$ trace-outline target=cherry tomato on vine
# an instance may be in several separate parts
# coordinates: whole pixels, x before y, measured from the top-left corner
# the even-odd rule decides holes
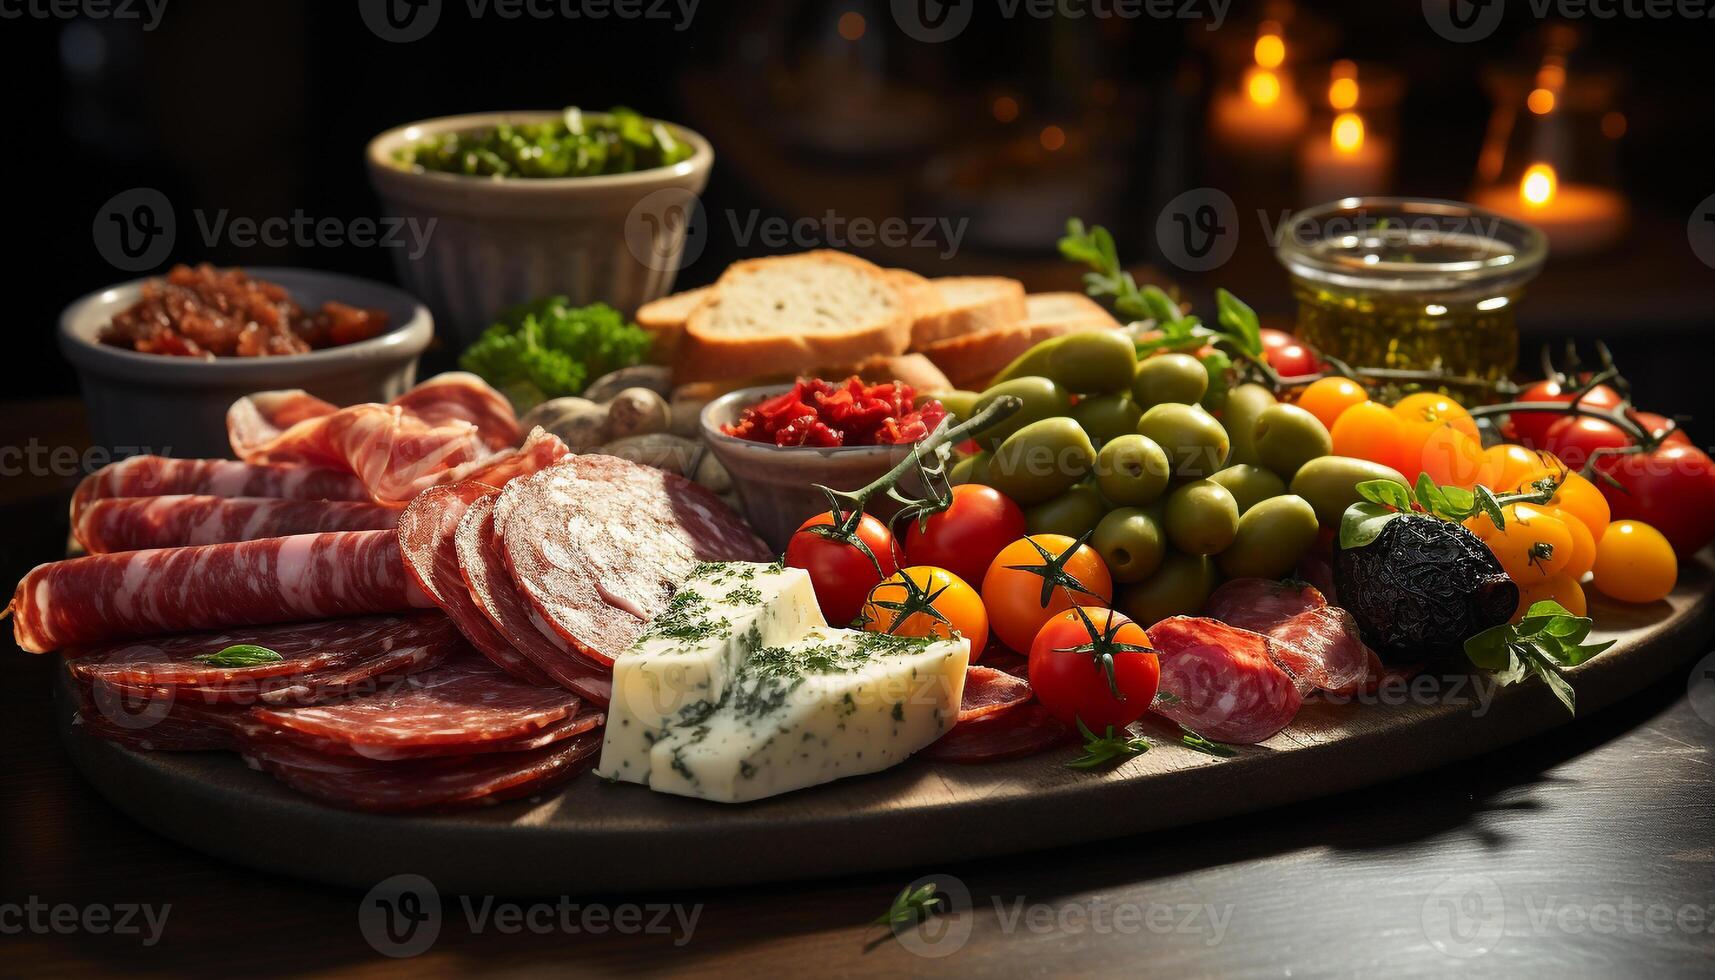
[[[1367,460],[1383,464],[1405,473],[1407,454],[1404,450],[1404,422],[1387,406],[1372,401],[1353,406],[1342,413],[1331,429],[1333,455]],[[1416,474],[1411,472],[1407,477],[1414,479]]]
[[[1552,466],[1535,451],[1516,444],[1500,444],[1484,450],[1485,462],[1481,483],[1498,493],[1510,493],[1522,486],[1559,470],[1559,465]]]
[[[1602,457],[1595,466],[1601,479],[1596,481],[1611,508],[1612,518],[1643,521],[1664,535],[1681,557],[1693,555],[1715,538],[1715,507],[1709,504],[1715,497],[1715,463],[1701,449],[1670,440],[1650,452]]]
[[[1574,546],[1572,533],[1563,522],[1543,509],[1530,504],[1518,503],[1504,506],[1505,528],[1497,528],[1487,516],[1479,514],[1467,520],[1466,524],[1490,549],[1509,576],[1518,584],[1534,583],[1562,572],[1571,560]]]
[[[1586,524],[1573,514],[1558,506],[1546,506],[1544,511],[1562,522],[1570,533],[1572,540],[1568,563],[1559,574],[1571,577],[1575,581],[1580,579],[1593,568],[1596,554],[1597,540]]]
[[[1105,607],[1113,598],[1113,581],[1105,564],[1093,548],[1063,534],[1031,535],[1009,544],[995,557],[980,587],[994,635],[1012,650],[1027,653],[1036,634],[1047,620],[1074,605]]]
[[[1629,416],[1653,436],[1661,436],[1666,432],[1663,442],[1677,442],[1687,445],[1692,445],[1689,436],[1666,416],[1655,413],[1639,411],[1632,411]]]
[[[1312,348],[1295,342],[1265,352],[1270,365],[1281,377],[1295,377],[1317,373],[1324,367]]]
[[[904,538],[905,553],[912,564],[936,566],[947,569],[966,581],[980,584],[995,556],[1007,545],[1026,535],[1026,521],[1021,508],[998,490],[978,484],[953,486],[951,506],[946,510],[929,516],[926,521],[910,520]]]
[[[1551,412],[1520,411],[1510,414],[1508,425],[1511,437],[1531,448],[1544,448],[1549,427],[1566,416]],[[1566,404],[1572,402],[1572,393],[1564,391],[1556,380],[1544,380],[1528,386],[1515,400],[1521,402],[1542,402]],[[1621,403],[1621,397],[1615,389],[1605,385],[1597,385],[1588,392],[1579,404],[1595,408],[1613,409]]]
[[[1549,427],[1543,441],[1543,447],[1557,456],[1572,468],[1582,468],[1596,449],[1620,449],[1634,444],[1633,440],[1624,430],[1610,422],[1590,416],[1567,416],[1558,419]]]
[[[1475,422],[1465,408],[1452,398],[1435,392],[1420,392],[1406,396],[1394,405],[1393,411],[1407,423],[1408,428],[1415,424],[1448,422],[1473,439],[1481,437]]]
[[[1408,468],[1401,470],[1409,479],[1418,473],[1427,473],[1437,484],[1471,488],[1482,478],[1486,470],[1487,460],[1479,440],[1465,431],[1453,420],[1405,424],[1404,446]]]
[[[1658,530],[1640,521],[1622,520],[1612,523],[1598,545],[1592,585],[1607,596],[1627,602],[1648,603],[1664,598],[1672,591],[1677,579],[1678,565],[1673,546]]]
[[[1345,411],[1370,400],[1364,387],[1351,379],[1340,377],[1330,377],[1321,379],[1307,386],[1297,399],[1297,404],[1313,415],[1331,430]]]
[[[1550,506],[1560,509],[1584,524],[1596,542],[1602,538],[1611,520],[1611,508],[1607,499],[1598,487],[1579,473],[1569,471],[1564,473],[1561,484],[1555,495],[1550,501]],[[1558,475],[1558,471],[1554,471],[1546,475]]]
[[[1563,572],[1538,581],[1519,585],[1520,602],[1511,620],[1516,622],[1523,617],[1533,603],[1550,600],[1557,602],[1575,616],[1587,615],[1587,598],[1581,584],[1573,577]]]
[[[896,571],[895,542],[887,526],[873,516],[863,515],[854,530],[855,537],[869,548],[874,560],[852,544],[829,536],[829,532],[815,531],[817,527],[832,527],[835,523],[833,513],[825,512],[804,522],[789,541],[785,554],[785,564],[808,571],[822,613],[830,624],[844,626],[856,618],[872,588]]]
[[[1143,649],[1151,644],[1145,629],[1122,614],[1106,608],[1095,607],[1064,611],[1045,622],[1030,644],[1028,669],[1030,685],[1047,711],[1070,727],[1080,721],[1093,732],[1100,734],[1109,726],[1119,729],[1144,716],[1158,691],[1160,673],[1158,656]]]
[[[934,636],[946,638],[956,633],[970,642],[970,662],[977,662],[986,647],[989,629],[987,612],[978,593],[961,578],[944,568],[918,565],[901,569],[872,589],[862,609],[863,628],[867,631],[914,637]]]

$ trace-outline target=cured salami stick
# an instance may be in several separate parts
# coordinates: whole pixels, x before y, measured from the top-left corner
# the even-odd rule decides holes
[[[393,531],[373,530],[300,535],[245,542],[89,556],[37,566],[19,584],[10,605],[16,643],[26,652],[43,653],[65,646],[156,634],[434,607],[432,602],[407,576]]]
[[[170,495],[154,497],[131,497],[94,500],[82,509],[72,530],[77,540],[90,554],[245,541],[302,534],[348,530],[374,530],[395,527],[401,511],[395,507],[355,501],[314,501],[247,497],[230,498],[201,495]]]
[[[85,478],[74,493],[71,511],[72,524],[76,526],[82,510],[96,499],[189,494],[222,497],[253,497],[307,500],[367,501],[371,498],[363,483],[350,473],[322,467],[291,465],[253,464],[217,459],[178,459],[159,456],[135,456],[106,466]]]

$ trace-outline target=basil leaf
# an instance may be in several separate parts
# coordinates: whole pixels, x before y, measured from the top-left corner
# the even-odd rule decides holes
[[[234,644],[214,653],[198,655],[192,659],[211,666],[238,668],[282,662],[284,657],[274,650],[253,644]]]
[[[1364,547],[1374,541],[1388,522],[1403,515],[1381,504],[1372,502],[1360,502],[1351,505],[1342,516],[1338,543],[1342,549],[1352,549]]]
[[[1165,291],[1154,285],[1148,285],[1141,289],[1141,299],[1151,319],[1163,325],[1180,321],[1183,315],[1179,307]]]
[[[1404,512],[1412,511],[1413,500],[1408,489],[1403,485],[1392,480],[1383,479],[1366,481],[1358,483],[1355,488],[1360,497],[1367,501],[1388,506]]]
[[[1218,313],[1218,322],[1241,342],[1240,348],[1253,355],[1260,355],[1262,351],[1259,320],[1253,309],[1223,288],[1217,288],[1216,293]]]
[[[1466,640],[1464,647],[1467,658],[1480,669],[1492,671],[1503,671],[1509,666],[1511,656],[1508,643],[1511,635],[1511,627],[1504,624],[1484,631]]]

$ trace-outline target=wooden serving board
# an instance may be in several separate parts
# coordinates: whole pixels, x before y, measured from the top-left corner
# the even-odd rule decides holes
[[[1362,704],[1308,703],[1288,730],[1227,760],[1197,754],[1163,737],[1155,748],[1107,771],[1070,770],[1071,747],[1011,762],[968,766],[912,760],[889,771],[734,807],[665,795],[584,775],[543,797],[447,816],[379,816],[335,810],[292,792],[227,753],[143,753],[86,736],[74,724],[63,672],[57,698],[63,739],[77,765],[109,800],[147,826],[192,848],[263,871],[364,888],[399,872],[425,875],[443,892],[565,894],[743,884],[945,864],[983,856],[1104,839],[1223,817],[1353,789],[1474,756],[1572,721],[1540,681],[1497,690],[1474,677],[1423,678]],[[1616,637],[1617,645],[1570,674],[1582,717],[1621,699],[1704,651],[1715,623],[1715,578],[1707,554],[1685,568],[1670,600],[1644,607],[1600,603],[1594,610],[1601,638]]]

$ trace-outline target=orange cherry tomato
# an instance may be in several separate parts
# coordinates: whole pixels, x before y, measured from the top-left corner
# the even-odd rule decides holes
[[[1595,484],[1577,472],[1568,471],[1550,504],[1563,510],[1583,522],[1595,541],[1600,542],[1611,522],[1611,509],[1608,499]]]
[[[1678,563],[1673,547],[1661,533],[1649,525],[1636,520],[1622,520],[1611,523],[1598,543],[1592,585],[1604,594],[1622,601],[1634,603],[1649,603],[1665,598],[1673,589],[1677,579]]]
[[[970,642],[970,662],[977,662],[987,645],[989,626],[987,611],[978,593],[961,578],[943,568],[921,565],[902,569],[873,588],[860,614],[866,631],[913,637],[933,636],[947,638],[956,633]],[[941,618],[924,611],[910,611],[914,594],[920,602],[926,602]]]
[[[1555,506],[1546,506],[1544,511],[1564,523],[1572,537],[1572,547],[1568,564],[1560,574],[1579,580],[1594,567],[1597,541],[1585,523],[1576,516],[1563,508]]]
[[[1506,527],[1498,529],[1486,515],[1478,514],[1466,520],[1466,526],[1487,544],[1508,575],[1518,584],[1534,583],[1562,572],[1570,563],[1574,545],[1572,533],[1560,519],[1533,505],[1518,502],[1502,508]]]
[[[1404,422],[1386,405],[1371,401],[1352,406],[1342,413],[1331,428],[1332,455],[1370,460],[1404,472],[1406,455],[1403,451]]]
[[[993,633],[1003,643],[1019,653],[1028,653],[1038,631],[1050,618],[1076,605],[1094,607],[1110,606],[1113,595],[1113,582],[1107,567],[1095,550],[1063,534],[1030,535],[1002,548],[987,572],[980,591],[988,612]]]
[[[1473,439],[1479,438],[1479,432],[1474,421],[1464,407],[1448,396],[1432,392],[1419,392],[1405,397],[1395,404],[1393,411],[1408,423],[1450,422]]]
[[[1557,602],[1575,616],[1587,616],[1587,599],[1581,584],[1564,572],[1538,581],[1520,585],[1520,603],[1511,620],[1516,622],[1523,617],[1533,603],[1550,600]]]
[[[1297,404],[1318,418],[1331,431],[1338,419],[1346,410],[1370,400],[1368,394],[1362,385],[1347,378],[1339,377],[1329,377],[1317,381],[1307,386],[1297,399]]]
[[[1414,482],[1418,473],[1427,473],[1437,484],[1457,486],[1468,489],[1475,486],[1485,473],[1487,460],[1479,441],[1450,421],[1427,423],[1406,423],[1407,467],[1400,471]]]
[[[1484,450],[1485,464],[1482,483],[1497,493],[1511,493],[1521,486],[1558,470],[1558,466],[1551,467],[1538,452],[1516,444],[1500,444]]]

